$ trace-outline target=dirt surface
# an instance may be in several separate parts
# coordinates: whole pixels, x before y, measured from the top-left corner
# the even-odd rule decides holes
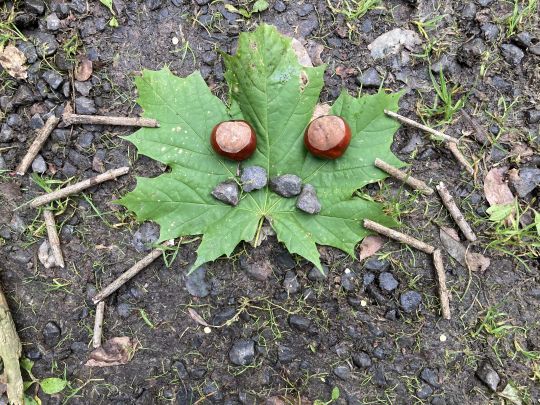
[[[269,8],[248,18],[229,12],[221,2],[179,0],[113,1],[118,27],[110,27],[111,12],[98,2],[25,0],[0,4],[2,34],[28,56],[28,80],[16,80],[0,69],[0,189],[0,281],[10,303],[26,357],[35,362],[33,373],[37,378],[62,377],[70,383],[62,393],[48,396],[34,385],[26,393],[41,397],[42,403],[111,404],[266,404],[329,402],[333,388],[339,387],[338,404],[442,404],[537,403],[540,398],[540,296],[537,234],[533,226],[510,228],[489,221],[483,187],[483,178],[492,167],[512,168],[531,175],[532,190],[524,194],[514,180],[511,190],[519,199],[522,224],[531,224],[538,201],[539,129],[540,55],[538,9],[521,17],[512,29],[512,2],[484,0],[474,2],[386,1],[360,18],[345,18],[345,4],[308,1],[301,3],[271,0]],[[389,241],[374,257],[359,262],[332,248],[319,248],[328,272],[323,278],[307,262],[292,256],[271,235],[258,248],[239,246],[232,258],[219,260],[186,277],[199,241],[186,240],[167,256],[168,267],[161,258],[106,300],[104,339],[127,335],[138,345],[130,362],[122,366],[90,368],[84,365],[90,355],[94,308],[91,299],[95,293],[146,254],[159,232],[152,224],[137,224],[134,217],[111,202],[135,187],[135,176],[154,176],[166,169],[145,157],[138,157],[132,145],[120,138],[133,130],[87,125],[55,129],[32,168],[53,189],[68,178],[87,178],[111,168],[130,165],[131,173],[54,205],[67,267],[45,269],[38,259],[38,249],[46,235],[41,212],[22,204],[43,191],[30,176],[11,176],[39,127],[50,114],[60,115],[66,102],[74,103],[78,113],[133,116],[139,113],[132,79],[143,69],[158,69],[166,65],[181,77],[197,69],[220,97],[227,93],[219,51],[234,52],[239,32],[252,30],[260,21],[276,25],[281,31],[305,42],[314,63],[327,63],[323,101],[333,101],[343,86],[354,94],[376,92],[381,82],[384,89],[404,91],[400,113],[445,130],[450,136],[463,137],[462,150],[477,170],[471,177],[444,146],[414,128],[399,129],[392,150],[410,165],[414,175],[434,185],[444,180],[480,239],[468,248],[492,259],[485,272],[472,272],[444,254],[453,319],[441,319],[434,269],[430,256]],[[439,227],[456,227],[436,195],[425,197],[391,179],[364,189],[405,225],[402,230],[440,248]],[[398,31],[401,42],[413,41],[376,60],[368,46],[379,36],[397,28],[414,32]],[[454,114],[448,106],[437,114],[428,111],[436,97],[430,71],[438,84],[443,70],[453,102],[463,101]],[[78,58],[92,60],[93,72],[89,80],[76,81],[72,69]],[[188,315],[190,307],[211,324],[220,326],[207,333]],[[10,26],[8,18],[13,6],[18,14]],[[472,117],[473,124],[462,116],[463,109]]]

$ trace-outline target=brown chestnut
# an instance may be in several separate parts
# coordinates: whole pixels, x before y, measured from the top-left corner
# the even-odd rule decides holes
[[[211,144],[216,153],[233,160],[240,161],[248,158],[252,155],[256,148],[256,135],[254,130],[248,122],[241,120],[222,121],[213,128],[211,135]]]
[[[304,139],[305,147],[315,156],[328,159],[335,159],[341,157],[348,147],[351,139],[351,131],[349,125],[342,117],[333,115],[326,115],[317,118],[312,121],[305,130]]]

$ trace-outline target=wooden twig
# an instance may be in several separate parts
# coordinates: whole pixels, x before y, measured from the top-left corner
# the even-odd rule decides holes
[[[9,403],[13,405],[21,405],[24,403],[23,392],[23,380],[21,375],[19,361],[22,351],[22,346],[5,297],[0,287],[0,357],[3,362],[3,374],[0,374],[0,381],[4,379],[7,384],[7,394]]]
[[[100,301],[96,306],[95,317],[95,321],[94,326],[92,343],[94,348],[97,348],[101,346],[103,326],[104,313],[105,303],[104,301]]]
[[[459,163],[465,168],[468,173],[472,176],[474,175],[474,169],[472,166],[466,159],[459,149],[457,145],[452,143],[448,143],[446,146],[451,152]]]
[[[424,252],[430,254],[432,254],[435,248],[411,236],[404,234],[375,222],[368,219],[364,219],[363,224],[364,227],[402,243],[406,244]]]
[[[53,130],[59,122],[59,118],[53,115],[51,115],[47,120],[43,127],[39,131],[36,137],[25,155],[20,163],[16,169],[16,173],[19,175],[24,175],[32,163],[34,159],[41,149],[43,145]]]
[[[124,126],[145,127],[159,127],[158,121],[154,119],[138,117],[125,117],[109,116],[87,115],[72,114],[70,111],[64,111],[62,118],[63,122],[68,125],[83,124],[106,125]]]
[[[49,210],[44,210],[43,214],[46,227],[48,235],[49,243],[51,247],[55,261],[58,266],[62,268],[65,266],[60,243],[59,237],[57,231],[53,212]]]
[[[451,143],[459,143],[459,139],[449,136],[437,130],[433,129],[401,115],[389,110],[384,110],[384,113],[389,116],[394,118],[403,123],[422,130]]]
[[[122,168],[112,169],[94,177],[82,181],[50,193],[37,197],[30,201],[30,206],[34,208],[68,196],[109,180],[111,180],[128,173],[129,171],[129,167],[120,167]]]
[[[107,286],[94,296],[93,300],[94,304],[96,304],[104,299],[114,292],[132,278],[145,268],[155,260],[162,255],[163,249],[159,248],[153,250],[146,256],[122,274],[115,280]],[[171,240],[165,243],[164,246],[169,246],[175,242]]]
[[[451,319],[451,315],[449,303],[449,295],[446,284],[446,276],[443,263],[441,251],[437,248],[433,253],[433,260],[436,271],[438,282],[438,288],[440,300],[441,307],[441,311],[444,319]]]
[[[465,219],[454,199],[442,181],[436,187],[439,194],[443,203],[448,210],[452,217],[467,239],[472,242],[476,241],[477,238],[472,229]]]
[[[413,188],[413,189],[417,190],[426,195],[430,195],[434,193],[434,190],[421,180],[415,178],[378,158],[376,158],[375,162],[375,166],[389,174],[395,178],[407,184]]]

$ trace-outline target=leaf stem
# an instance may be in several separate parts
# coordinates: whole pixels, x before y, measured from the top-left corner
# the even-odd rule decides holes
[[[262,216],[259,221],[259,222],[256,234],[254,241],[254,247],[258,247],[259,245],[259,240],[260,234],[265,217],[263,216]]]

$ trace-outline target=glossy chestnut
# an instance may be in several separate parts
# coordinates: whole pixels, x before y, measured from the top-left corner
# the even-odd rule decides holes
[[[312,121],[305,130],[304,139],[305,147],[315,156],[327,159],[335,159],[341,157],[345,152],[349,145],[351,138],[351,131],[349,125],[342,117],[334,115],[326,115],[317,118]]]
[[[213,128],[211,135],[211,145],[216,153],[227,158],[238,161],[244,160],[250,157],[256,149],[256,135],[254,130],[248,122],[241,120],[222,121]]]

